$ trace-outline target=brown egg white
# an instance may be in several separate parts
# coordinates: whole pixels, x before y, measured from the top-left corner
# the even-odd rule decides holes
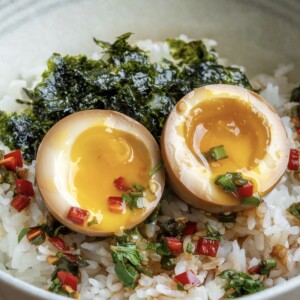
[[[228,211],[237,211],[249,208],[249,205],[245,205],[232,193],[226,192],[214,183],[217,176],[231,172],[240,172],[245,179],[249,180],[253,183],[255,193],[260,197],[272,190],[285,172],[288,160],[289,146],[286,132],[280,118],[274,109],[260,96],[253,92],[237,86],[219,84],[204,86],[192,91],[179,101],[169,116],[164,127],[161,142],[162,154],[170,184],[178,196],[193,207],[216,213]],[[212,148],[221,145],[225,148],[227,158],[217,161],[210,162],[205,155]]]

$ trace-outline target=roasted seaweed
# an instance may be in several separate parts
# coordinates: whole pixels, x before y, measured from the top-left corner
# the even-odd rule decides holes
[[[155,137],[159,141],[163,125],[168,115],[178,100],[193,89],[206,84],[222,83],[239,85],[250,89],[251,87],[245,75],[239,68],[225,67],[218,64],[216,51],[207,50],[202,41],[194,41],[189,43],[175,39],[169,39],[170,52],[173,57],[172,61],[165,59],[158,63],[152,63],[147,53],[136,46],[128,44],[129,32],[117,38],[112,44],[106,42],[94,40],[104,51],[103,59],[97,60],[90,59],[83,55],[73,56],[62,56],[54,53],[49,59],[47,65],[47,70],[43,73],[41,82],[32,90],[25,90],[29,100],[29,108],[25,113],[11,115],[1,112],[0,117],[0,137],[6,145],[13,149],[21,149],[26,160],[30,161],[34,159],[38,147],[45,133],[59,120],[68,115],[78,111],[92,109],[109,109],[121,112],[141,122]]]

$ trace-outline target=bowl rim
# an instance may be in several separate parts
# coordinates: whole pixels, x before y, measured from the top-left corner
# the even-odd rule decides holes
[[[42,300],[64,300],[69,298],[50,292],[39,287],[35,286],[20,279],[14,277],[10,274],[0,270],[0,283],[1,281],[10,286],[12,286],[17,290],[24,294],[24,293],[29,296],[38,297]],[[276,297],[284,295],[294,290],[300,286],[300,275],[292,278],[282,283],[272,287],[251,295],[241,297],[246,300],[252,300],[263,299],[265,300],[272,299],[275,294]],[[292,298],[289,294],[288,299],[292,300],[297,298]],[[284,283],[284,288],[282,287]]]

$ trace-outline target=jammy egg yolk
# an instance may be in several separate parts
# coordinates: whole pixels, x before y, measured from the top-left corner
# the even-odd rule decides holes
[[[187,145],[197,159],[202,163],[208,165],[211,172],[211,185],[214,186],[214,198],[217,202],[232,203],[240,201],[231,193],[226,193],[219,187],[214,184],[214,181],[217,176],[229,172],[233,172],[249,170],[253,170],[266,155],[266,150],[270,141],[270,136],[269,125],[263,116],[257,112],[247,103],[236,99],[222,99],[218,98],[202,102],[193,108],[187,120],[185,128],[185,133]],[[208,161],[205,154],[211,149],[222,144],[228,157],[217,161]],[[256,183],[255,178],[246,178],[251,180],[255,189]]]
[[[132,187],[135,183],[147,187],[149,183],[149,172],[151,169],[151,160],[150,155],[143,142],[130,133],[123,131],[103,126],[95,126],[84,131],[77,137],[71,149],[71,166],[69,174],[69,189],[73,196],[79,204],[81,208],[90,211],[98,218],[99,224],[92,225],[96,229],[114,232],[123,227],[129,227],[133,224],[138,223],[142,215],[147,211],[147,207],[150,202],[145,197],[144,202],[145,207],[132,210],[127,206],[123,213],[117,213],[110,211],[108,203],[108,197],[121,197],[124,191],[118,190],[114,184],[114,180],[120,177],[124,178],[127,185]]]

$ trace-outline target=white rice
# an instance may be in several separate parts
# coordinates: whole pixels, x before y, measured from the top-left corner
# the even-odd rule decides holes
[[[264,280],[265,286],[269,287],[283,283],[289,278],[299,273],[300,269],[300,243],[299,224],[285,211],[292,203],[300,202],[300,185],[293,177],[292,172],[287,172],[273,191],[269,193],[259,207],[239,214],[235,224],[227,224],[219,223],[214,217],[199,210],[191,209],[174,195],[168,193],[162,201],[162,211],[164,215],[159,217],[160,221],[184,216],[192,221],[196,221],[198,230],[204,229],[207,222],[215,227],[224,235],[216,258],[188,254],[184,253],[178,256],[174,273],[179,274],[191,269],[197,276],[201,283],[199,287],[192,288],[187,292],[179,291],[172,277],[163,273],[156,275],[152,278],[142,275],[135,290],[125,289],[115,273],[110,251],[110,239],[102,240],[92,239],[75,233],[68,237],[67,243],[75,242],[78,246],[77,254],[83,254],[88,260],[89,266],[81,270],[81,283],[79,289],[82,300],[123,299],[189,299],[214,300],[221,299],[224,295],[223,285],[224,281],[215,275],[227,269],[232,269],[244,272],[259,263],[262,257],[268,258],[274,246],[281,245],[285,247],[287,251],[286,260],[279,261],[277,268],[271,271],[270,277]],[[53,255],[57,252],[48,241],[37,247],[32,245],[24,238],[18,245],[17,240],[18,235],[23,228],[33,226],[44,222],[45,208],[36,188],[36,202],[31,203],[29,209],[17,214],[9,205],[13,195],[7,184],[0,184],[0,269],[16,277],[47,290],[50,283],[50,275],[55,268],[46,262],[47,255]],[[287,80],[287,74],[293,69],[293,65],[285,65],[278,68],[273,75],[259,75],[252,79],[253,88],[261,89],[261,95],[273,105],[282,116],[282,120],[287,130],[291,146],[299,147],[299,142],[294,140],[295,136],[290,118],[284,115],[291,105],[288,101],[291,90],[296,86]],[[26,99],[21,87],[31,88],[37,82],[44,67],[37,67],[23,72],[20,80],[12,81],[8,88],[7,93],[0,102],[0,110],[21,112],[23,107],[13,100],[17,98]],[[149,40],[137,42],[139,47],[150,52],[151,61],[159,61],[162,56],[172,60],[167,43],[154,43]],[[153,263],[160,260],[160,256],[156,253],[143,251],[144,258]],[[157,224],[149,224],[146,228],[147,237],[152,237],[158,229]],[[204,40],[208,47],[216,47],[216,42],[212,40]],[[34,164],[29,167],[31,180],[34,179]],[[191,237],[186,237],[183,242],[184,248],[191,242]],[[101,53],[94,53],[93,58],[97,59],[101,57]],[[1,148],[8,152],[7,148],[1,144]],[[184,36],[180,36],[184,40],[188,39]],[[224,58],[219,61],[225,62]]]

